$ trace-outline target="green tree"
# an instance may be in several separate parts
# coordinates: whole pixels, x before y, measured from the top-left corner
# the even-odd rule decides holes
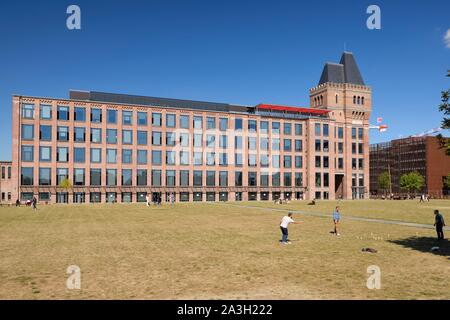
[[[388,171],[384,171],[386,172],[381,173],[378,178],[378,185],[380,189],[384,190],[384,191],[386,195],[386,191],[390,188],[391,185],[390,178]]]
[[[419,190],[423,187],[425,183],[425,179],[424,178],[419,172],[415,171],[414,171],[407,174],[403,174],[400,178],[400,188],[404,190],[407,190],[408,194],[411,192],[415,192]]]
[[[442,126],[440,126],[444,129],[450,129],[450,117],[450,105],[449,101],[450,95],[450,89],[441,92],[441,103],[439,106],[439,111],[444,113],[444,117],[442,121]],[[439,133],[438,138],[442,146],[442,147],[446,149],[446,154],[450,156],[450,139],[446,138],[445,138],[440,134]],[[448,70],[447,73],[447,77],[450,77],[450,70]]]
[[[67,178],[63,178],[65,179],[62,179],[59,185],[60,188],[67,190],[72,188],[72,184],[70,180]]]
[[[450,189],[450,173],[445,177],[444,182],[444,186],[449,189]]]

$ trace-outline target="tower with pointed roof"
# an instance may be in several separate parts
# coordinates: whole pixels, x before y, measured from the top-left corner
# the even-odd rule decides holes
[[[336,158],[330,167],[330,186],[334,186],[334,190],[330,190],[330,198],[342,199],[369,198],[369,121],[372,105],[372,99],[371,88],[365,84],[353,54],[349,52],[343,52],[339,63],[325,63],[318,85],[310,89],[310,107],[329,111],[330,125],[330,147],[335,149]],[[310,184],[315,184],[313,179]]]

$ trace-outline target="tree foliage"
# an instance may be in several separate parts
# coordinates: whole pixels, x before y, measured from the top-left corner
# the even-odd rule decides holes
[[[62,179],[59,185],[62,189],[66,189],[67,190],[71,188],[72,188],[72,184],[70,180],[68,178],[64,178],[63,181]]]
[[[389,189],[391,184],[389,174],[386,170],[385,172],[381,173],[378,178],[378,184],[379,188],[385,190]]]
[[[450,89],[445,90],[447,91],[442,91],[441,94],[441,103],[439,106],[439,112],[443,112],[444,116],[441,127],[444,129],[450,129],[450,105],[449,101],[450,95]],[[437,136],[442,146],[446,149],[446,154],[450,156],[450,139],[445,139],[441,134]],[[447,73],[447,77],[450,77],[450,70],[448,70]]]
[[[400,178],[400,188],[409,192],[414,192],[419,190],[423,187],[425,183],[425,179],[424,178],[419,172],[415,171],[405,174],[403,174]]]
[[[444,182],[444,186],[449,189],[450,189],[450,173],[445,177]]]

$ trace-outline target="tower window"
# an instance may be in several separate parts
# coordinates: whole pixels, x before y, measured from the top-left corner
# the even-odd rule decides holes
[[[356,96],[353,96],[353,104],[356,104]]]
[[[357,103],[359,106],[360,102],[360,97],[358,95],[357,99]]]
[[[337,105],[338,103],[338,96],[336,93],[335,97],[335,101]]]
[[[364,105],[364,97],[361,97],[361,104]]]

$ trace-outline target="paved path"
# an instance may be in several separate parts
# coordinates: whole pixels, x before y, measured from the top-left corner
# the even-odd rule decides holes
[[[427,229],[432,229],[436,228],[433,225],[416,223],[405,222],[401,221],[380,219],[360,217],[354,216],[344,215],[346,216],[342,216],[342,220],[348,220],[359,221],[380,223],[384,224],[397,225],[411,227]],[[330,214],[319,213],[286,209],[271,208],[255,206],[226,203],[226,205],[244,208],[248,208],[265,210],[283,212],[291,212],[306,215],[320,217],[330,218],[333,216]],[[450,230],[450,227],[445,227],[444,230]]]

